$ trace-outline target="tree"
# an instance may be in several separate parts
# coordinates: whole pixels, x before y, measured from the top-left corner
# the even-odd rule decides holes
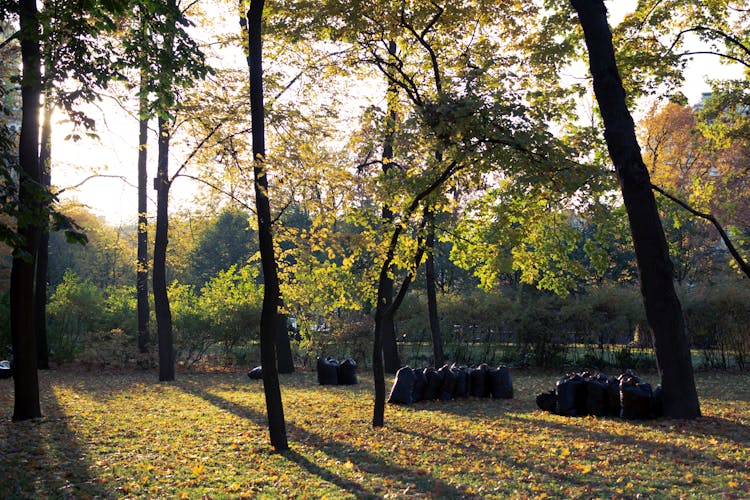
[[[222,209],[217,215],[207,216],[196,236],[196,240],[187,257],[190,264],[187,280],[189,284],[200,287],[221,271],[225,271],[231,266],[243,266],[257,250],[255,232],[250,226],[250,214],[244,210],[231,206]]]
[[[606,142],[617,174],[629,220],[641,281],[641,289],[647,317],[653,333],[655,351],[663,388],[665,415],[674,418],[694,418],[701,415],[693,374],[692,363],[681,307],[674,288],[672,273],[673,268],[646,167],[642,159],[635,132],[635,126],[626,105],[625,94],[616,64],[612,38],[607,22],[607,11],[602,0],[570,0],[577,13],[588,50],[590,67],[595,93],[604,123]]]
[[[168,242],[169,214],[168,207],[169,191],[173,182],[199,149],[210,139],[218,126],[199,142],[173,176],[169,177],[170,140],[175,131],[173,122],[179,102],[178,88],[190,86],[197,78],[203,78],[208,72],[202,53],[184,29],[190,24],[175,0],[169,0],[166,4],[156,3],[147,5],[154,10],[147,13],[153,17],[153,31],[162,35],[152,56],[158,70],[154,88],[156,95],[155,110],[158,117],[158,147],[157,170],[154,187],[157,192],[157,211],[153,261],[153,290],[159,352],[159,380],[164,381],[174,380],[175,364],[171,316],[167,291],[166,272],[166,258]]]
[[[34,304],[34,285],[36,257],[38,250],[38,238],[43,209],[43,197],[38,188],[40,182],[39,149],[39,124],[38,117],[41,88],[41,63],[39,15],[35,0],[20,0],[19,5],[20,37],[23,66],[21,81],[22,97],[22,120],[19,144],[19,174],[17,230],[22,239],[22,245],[15,249],[12,263],[10,300],[11,310],[11,331],[14,356],[14,387],[15,391],[13,421],[41,418],[37,369],[37,355],[33,320]]]
[[[146,69],[142,67],[139,101],[139,142],[137,167],[138,173],[138,194],[137,207],[138,211],[137,242],[136,284],[137,296],[138,346],[139,352],[144,353],[148,352],[149,332],[148,328],[150,312],[148,288],[148,238],[147,187],[148,181],[147,158],[148,128],[148,98],[145,87]]]
[[[256,208],[258,223],[258,237],[264,283],[260,330],[261,362],[271,444],[278,451],[287,450],[288,446],[278,373],[275,343],[278,330],[280,291],[273,243],[272,224],[268,189],[269,185],[268,181],[265,152],[262,46],[262,23],[264,0],[251,0],[244,21],[247,27],[248,41],[248,61],[250,82],[251,116]]]

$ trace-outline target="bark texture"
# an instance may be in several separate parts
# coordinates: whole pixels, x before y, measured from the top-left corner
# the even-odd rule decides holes
[[[648,321],[653,333],[655,351],[663,389],[665,416],[673,418],[694,418],[700,416],[700,408],[694,381],[692,362],[680,303],[674,289],[672,263],[669,257],[667,244],[651,185],[647,169],[642,159],[635,132],[634,123],[626,105],[625,92],[617,69],[611,33],[608,25],[606,8],[602,0],[571,0],[583,29],[589,54],[590,67],[596,96],[605,127],[605,136],[610,156],[616,170],[629,220],[640,277],[642,294]]]

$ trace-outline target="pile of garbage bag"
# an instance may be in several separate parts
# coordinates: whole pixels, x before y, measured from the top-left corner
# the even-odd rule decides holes
[[[545,411],[565,416],[612,416],[627,419],[646,419],[657,418],[663,415],[663,409],[661,387],[652,388],[651,384],[641,381],[639,377],[629,371],[615,377],[609,377],[602,373],[584,371],[579,373],[568,373],[556,382],[555,389],[536,395],[536,402],[539,408]]]
[[[402,367],[398,370],[387,403],[407,405],[421,401],[441,400],[446,401],[457,398],[474,397],[502,399],[511,399],[513,395],[512,375],[509,368],[505,366],[491,367],[485,364],[470,367],[454,365],[445,365],[438,369],[431,367],[416,369],[406,366]]]
[[[320,356],[317,360],[317,377],[320,385],[354,385],[358,384],[357,371],[357,365],[355,361],[349,358],[341,361],[329,356],[324,358]]]

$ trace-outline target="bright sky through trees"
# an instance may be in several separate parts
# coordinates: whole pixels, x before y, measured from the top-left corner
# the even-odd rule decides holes
[[[108,223],[115,225],[134,223],[136,218],[136,195],[137,117],[124,110],[111,97],[103,100],[90,108],[90,116],[96,119],[98,140],[86,137],[77,142],[63,140],[71,132],[68,124],[59,122],[62,112],[56,115],[57,123],[53,130],[54,158],[52,183],[59,188],[66,188],[77,185],[94,174],[98,174],[103,177],[92,178],[76,189],[66,189],[60,200],[78,200],[95,213],[105,217]],[[725,78],[742,74],[739,65],[722,65],[718,57],[706,55],[698,55],[688,64],[683,92],[692,105],[700,101],[701,94],[710,90],[706,78]],[[176,209],[190,205],[193,194],[197,188],[193,180],[179,179],[171,192],[172,204]],[[614,0],[607,2],[610,24],[618,24],[626,14],[634,10],[636,1],[632,0]],[[238,60],[238,64],[244,64],[243,60],[234,56],[237,51],[234,47],[225,47],[216,50],[231,52],[232,57],[222,58],[217,63],[226,65],[227,61]],[[236,23],[233,12],[228,12],[225,17],[225,30],[235,29]],[[150,214],[154,211],[156,193],[150,189]],[[156,147],[155,141],[149,150],[155,159]],[[212,65],[218,61],[211,60]]]

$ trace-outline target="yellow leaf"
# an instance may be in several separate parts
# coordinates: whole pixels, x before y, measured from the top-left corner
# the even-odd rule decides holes
[[[192,468],[192,474],[195,475],[199,475],[203,473],[205,469],[204,468],[203,464],[198,464]]]
[[[684,480],[689,483],[692,483],[694,479],[694,474],[690,473],[686,473],[684,477]]]
[[[728,483],[729,488],[735,489],[739,487],[739,482],[735,480],[730,480]]]

